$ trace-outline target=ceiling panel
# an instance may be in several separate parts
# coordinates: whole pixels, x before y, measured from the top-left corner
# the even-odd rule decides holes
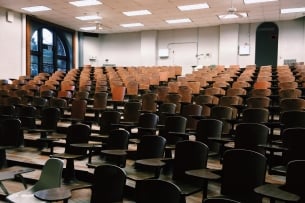
[[[109,28],[107,29],[91,32],[111,33],[150,30],[168,29],[190,27],[204,27],[214,25],[233,23],[248,23],[270,21],[288,20],[301,17],[305,15],[304,13],[280,15],[280,8],[305,7],[305,0],[280,0],[273,2],[254,4],[244,4],[243,0],[127,0],[100,0],[104,4],[97,6],[81,7],[79,8],[69,4],[69,0],[54,0],[50,1],[36,0],[20,0],[16,1],[0,0],[0,7],[19,12],[25,12],[20,8],[28,6],[43,5],[52,8],[52,11],[34,13],[29,15],[33,15],[38,18],[70,28],[70,29],[79,31],[81,27],[95,25],[97,22],[93,21],[86,22],[75,19],[76,16],[97,14],[104,18],[98,22],[104,25]],[[234,7],[239,12],[248,12],[248,18],[242,18],[231,20],[220,20],[217,15],[227,14],[230,7]],[[207,2],[211,8],[202,10],[186,11],[182,12],[176,7],[179,5],[202,3]],[[152,15],[128,17],[122,14],[123,11],[128,11],[141,10],[146,9],[151,11]],[[179,18],[190,18],[193,23],[170,25],[164,22],[168,19],[176,19]],[[122,28],[119,24],[126,23],[134,23],[136,22],[143,23],[144,27],[127,28]]]

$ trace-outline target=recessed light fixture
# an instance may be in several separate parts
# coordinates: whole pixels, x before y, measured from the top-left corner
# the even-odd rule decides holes
[[[178,19],[166,20],[167,23],[170,24],[185,23],[193,22],[188,18],[183,18],[185,19]]]
[[[186,5],[178,6],[178,10],[179,9],[182,11],[196,10],[200,9],[204,9],[209,8],[209,5],[206,3],[201,3],[203,4],[198,4]]]
[[[71,4],[78,7],[89,6],[100,5],[103,3],[97,0],[80,0],[78,1],[74,1],[68,2]]]
[[[237,13],[233,13],[231,14],[219,15],[217,16],[221,19],[233,19],[243,17],[241,18],[246,18],[247,17],[247,13],[241,13],[235,14]]]
[[[145,15],[149,15],[152,13],[150,11],[146,10],[138,10],[136,11],[130,11],[122,12],[124,15],[129,16],[134,16]]]
[[[134,27],[145,26],[141,23],[130,23],[128,24],[120,24],[120,26],[128,28],[126,27]]]
[[[269,2],[279,1],[277,0],[244,0],[244,3],[247,4],[264,3]]]
[[[281,14],[293,13],[304,12],[305,12],[305,7],[301,7],[303,8],[291,8],[281,9]]]
[[[96,30],[96,26],[90,26],[88,27],[82,27],[79,29],[87,31]]]
[[[98,20],[102,19],[102,17],[97,15],[87,15],[83,16],[79,16],[74,18],[85,21],[90,20]]]
[[[35,6],[31,7],[28,7],[20,8],[29,12],[36,12],[45,11],[52,10],[52,9],[45,6]]]

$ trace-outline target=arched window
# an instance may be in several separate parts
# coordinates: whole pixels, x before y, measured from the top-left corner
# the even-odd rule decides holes
[[[50,30],[45,28],[40,29],[35,31],[31,39],[31,75],[34,76],[41,72],[53,73],[54,71],[59,70],[66,71],[69,67],[66,66],[69,64],[69,59],[66,48],[63,42],[58,35]]]
[[[50,23],[41,21],[36,19],[28,18],[30,25],[31,33],[29,41],[30,41],[28,54],[30,55],[30,62],[28,66],[29,75],[34,76],[41,72],[52,73],[58,70],[66,72],[72,68],[73,54],[72,55],[73,35],[74,34],[72,31],[62,28]]]

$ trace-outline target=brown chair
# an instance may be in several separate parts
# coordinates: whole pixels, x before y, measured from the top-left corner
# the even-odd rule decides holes
[[[112,86],[111,91],[112,100],[115,101],[123,101],[126,93],[126,87],[122,86]]]
[[[126,97],[127,95],[129,99],[138,99],[138,94],[139,86],[138,82],[133,80],[134,81],[128,81],[128,83],[126,85]]]
[[[250,92],[250,96],[253,97],[266,97],[270,96],[272,92],[271,91],[270,89],[254,89]]]
[[[116,129],[111,131],[110,132],[108,138],[103,141],[102,145],[102,150],[128,150],[128,147],[130,134],[127,130],[123,129]],[[94,168],[105,163],[112,164],[122,167],[124,167],[126,163],[126,156],[118,156],[111,154],[105,154],[101,152],[100,155],[100,159],[102,160],[95,162],[87,163],[88,168]]]
[[[19,90],[15,90],[14,93],[17,97],[21,98],[21,103],[27,105],[30,101],[30,96],[27,90],[21,89],[17,89]]]
[[[269,129],[266,125],[259,123],[241,123],[236,126],[235,133],[234,144],[235,142],[234,148],[237,149],[246,149],[254,151],[262,154],[265,155],[265,149],[259,146],[260,145],[266,145],[268,140],[269,130]]]
[[[190,195],[194,194],[198,192],[202,192],[206,186],[207,182],[204,180],[200,180],[196,178],[190,176],[186,174],[186,171],[196,169],[201,169],[206,168],[207,164],[208,156],[208,146],[201,142],[195,141],[186,140],[177,143],[176,146],[174,158],[172,162],[172,172],[168,175],[160,176],[160,179],[169,181],[177,185],[181,189],[182,197],[182,202],[186,202],[186,197]]]
[[[157,94],[153,93],[147,93],[142,95],[142,106],[141,111],[148,112],[156,112],[157,110],[157,102],[156,104],[157,98]]]
[[[305,180],[304,175],[305,165],[305,161],[303,160],[293,160],[295,161],[290,161],[287,165],[287,170],[286,179],[285,183],[280,185],[276,184],[266,184],[259,186],[254,189],[255,192],[260,195],[269,199],[270,199],[270,202],[275,202],[275,200],[277,200],[287,202],[296,202],[303,203],[305,199],[305,197],[303,189],[305,186],[304,184]]]
[[[126,122],[131,124],[133,123],[137,123],[140,115],[141,114],[140,109],[141,111],[141,106],[142,106],[141,102],[135,101],[129,101],[124,104],[123,117],[123,118],[120,123],[126,123]]]
[[[222,133],[226,135],[230,135],[232,128],[233,127],[231,122],[230,122],[233,118],[233,108],[228,106],[213,106],[211,110],[211,116],[209,117],[220,120],[223,122],[223,129]]]
[[[61,90],[57,92],[57,96],[58,98],[62,98],[66,100],[68,104],[69,104],[73,96],[72,92],[70,91]]]
[[[87,149],[83,148],[73,147],[72,144],[79,144],[84,143],[84,144],[88,143],[91,132],[90,126],[84,124],[78,123],[77,124],[73,124],[68,127],[66,139],[65,149],[64,153],[57,154],[53,154],[52,157],[63,159],[67,159],[66,166],[66,171],[64,174],[64,182],[69,183],[76,181],[76,176],[74,166],[74,159],[79,158],[83,158],[87,156],[88,154]]]
[[[233,119],[236,119],[239,115],[239,107],[242,108],[243,108],[243,101],[241,97],[237,96],[222,96],[219,101],[219,106],[227,106],[232,107],[233,111]]]
[[[181,203],[182,195],[180,188],[176,185],[170,182],[164,180],[152,179],[148,179],[146,180],[142,180],[137,182],[135,190],[136,203],[155,203],[157,202],[160,203]]]
[[[196,97],[194,101],[196,102],[194,103],[202,106],[202,115],[204,116],[208,116],[206,117],[210,116],[211,107],[218,104],[219,98],[215,96],[209,95],[203,95],[201,94]]]
[[[304,152],[305,151],[303,145],[305,138],[304,134],[305,130],[304,126],[298,127],[288,127],[287,125],[287,128],[283,129],[281,137],[282,137],[283,143],[279,147],[272,150],[272,156],[270,156],[270,166],[269,173],[278,175],[282,175],[285,176],[287,171],[287,165],[290,161],[297,160],[303,160],[305,159]],[[275,163],[274,161],[276,156],[274,152],[278,152],[276,151],[282,152],[282,156],[278,158],[280,158],[280,163]]]
[[[247,95],[247,91],[245,89],[241,88],[230,88],[226,90],[226,96],[243,96]]]
[[[192,89],[188,86],[179,86],[178,89],[178,94],[182,95],[181,96],[181,101],[183,104],[187,104],[192,103]]]
[[[206,88],[204,91],[204,95],[208,95],[219,96],[225,95],[226,91],[223,89],[219,87],[208,87],[210,88]]]
[[[115,124],[119,124],[121,119],[121,113],[117,111],[113,110],[105,110],[107,111],[103,111],[101,117],[99,125],[100,125],[100,129],[99,134],[103,135],[107,137],[108,137],[109,133],[116,128],[114,125]]]
[[[250,150],[242,149],[232,149],[228,150],[224,153],[223,162],[221,184],[220,195],[239,202],[256,203],[262,202],[262,197],[255,193],[254,190],[256,187],[261,185],[265,183],[266,173],[267,160],[265,156],[259,153]],[[216,195],[215,197],[220,197]]]
[[[287,82],[279,82],[278,87],[281,89],[296,89],[298,87],[298,83],[294,81],[291,81]]]
[[[95,122],[99,123],[100,114],[105,110],[107,109],[107,105],[108,93],[106,92],[95,92],[93,96],[93,107],[87,107],[87,110],[93,110],[95,115]]]
[[[69,91],[73,94],[75,90],[75,85],[73,85],[62,82],[61,85],[60,90],[63,91]]]
[[[250,122],[255,123],[268,123],[269,119],[269,110],[265,108],[246,108],[245,110],[244,108],[242,115],[241,122],[246,122],[246,123]]]
[[[180,113],[181,109],[181,100],[182,96],[180,94],[170,93],[168,95],[167,93],[166,100],[165,102],[168,103],[172,103],[176,104],[176,108],[175,112],[177,113]]]
[[[254,89],[269,89],[271,86],[271,82],[267,81],[256,81],[253,86]]]
[[[197,95],[199,94],[201,89],[200,90],[201,85],[200,87],[200,82],[198,81],[190,81],[186,84],[191,88],[192,92],[192,94]]]
[[[40,97],[41,97],[45,98],[49,100],[51,98],[55,96],[55,94],[53,90],[43,90],[45,91],[40,91]]]
[[[87,91],[79,91],[75,93],[74,98],[75,99],[84,100],[88,100],[89,98],[89,92]]]
[[[7,106],[14,105],[18,105],[22,103],[20,102],[22,102],[20,97],[12,96],[7,96],[9,97],[5,97],[4,102],[3,104]]]
[[[175,115],[176,114],[175,109],[176,111],[176,104],[172,103],[162,103],[161,105],[160,103],[157,113],[159,117],[159,123],[157,124],[162,125],[166,124],[165,123],[166,117],[171,115]]]
[[[186,128],[187,118],[184,117],[180,115],[176,115],[172,116],[167,116],[165,120],[165,123],[163,127],[159,129],[159,136],[165,137],[166,141],[165,157],[172,157],[172,151],[175,150],[175,145],[180,141],[189,139],[189,134],[186,134]]]
[[[93,177],[92,194],[91,193],[90,203],[113,202],[123,202],[123,198],[125,189],[126,181],[126,172],[121,168],[117,166],[108,164],[104,164],[95,168]]]
[[[268,108],[270,105],[270,98],[269,98],[265,96],[263,97],[251,97],[246,100],[247,108]]]
[[[280,102],[280,111],[282,112],[284,111],[299,110],[303,111],[305,108],[305,100],[300,98],[285,98],[287,99],[282,99]]]
[[[184,105],[181,111],[181,115],[187,118],[186,130],[189,131],[194,131],[196,128],[198,122],[199,121],[191,116],[201,116],[202,110],[202,106],[201,106],[197,104],[186,104],[188,105]]]
[[[287,98],[297,98],[301,97],[302,93],[303,92],[299,89],[296,89],[289,88],[285,89],[280,89],[278,93],[279,97],[279,100]]]
[[[214,138],[219,139],[221,138],[223,123],[221,120],[210,118],[206,118],[208,119],[200,119],[198,122],[195,133],[195,140],[198,141],[205,143],[209,148],[209,156],[219,155],[220,149],[220,143],[214,142],[208,139]]]
[[[157,97],[157,101],[161,102],[165,102],[166,98],[167,93],[168,95],[169,87],[165,86],[160,86],[156,89]]]
[[[168,85],[169,90],[168,88],[168,93],[178,93],[179,85],[180,87],[181,83],[177,81],[169,81],[167,87]]]
[[[245,81],[236,81],[232,83],[232,88],[243,88],[247,89],[251,87],[251,84],[249,82]]]
[[[72,101],[71,108],[71,113],[70,115],[66,115],[66,117],[61,120],[67,120],[72,122],[73,123],[74,123],[86,120],[85,119],[85,116],[87,104],[87,102],[86,100],[76,99]]]
[[[66,109],[67,109],[68,105],[66,100],[62,98],[52,97],[49,102],[50,103],[50,107],[52,107],[59,108],[61,111],[61,117],[63,116]]]

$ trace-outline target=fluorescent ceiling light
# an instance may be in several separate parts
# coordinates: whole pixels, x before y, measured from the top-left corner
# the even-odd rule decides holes
[[[217,16],[221,19],[231,19],[240,18],[238,17],[246,18],[247,17],[247,13],[238,13],[239,15],[233,13],[231,14],[219,15]]]
[[[281,14],[294,13],[301,12],[305,12],[305,7],[301,7],[303,8],[293,8],[281,9]]]
[[[25,7],[21,9],[25,10],[29,12],[33,12],[46,11],[47,11],[52,9],[44,6],[35,6],[31,7]]]
[[[203,4],[198,4],[186,5],[178,6],[178,10],[179,9],[182,11],[187,11],[191,10],[204,9],[209,8],[209,5],[206,3],[201,3]]]
[[[94,0],[78,0],[80,1],[76,1],[68,2],[71,4],[78,7],[89,6],[97,5],[101,5],[102,3],[100,1]]]
[[[147,10],[138,10],[136,11],[131,11],[123,12],[124,15],[129,16],[136,16],[143,15],[147,15],[151,14],[151,12]]]
[[[170,24],[185,23],[193,22],[188,18],[183,18],[185,19],[180,19],[166,20],[167,23]]]
[[[85,21],[88,20],[98,20],[102,19],[102,17],[97,15],[87,15],[83,16],[79,16],[74,18]]]
[[[272,2],[277,1],[279,0],[244,0],[244,3],[247,4],[263,3],[268,2]]]
[[[145,26],[141,23],[131,23],[129,24],[120,24],[120,26],[125,27],[134,27]]]
[[[96,30],[96,26],[91,26],[89,27],[82,27],[79,29],[87,31]]]

